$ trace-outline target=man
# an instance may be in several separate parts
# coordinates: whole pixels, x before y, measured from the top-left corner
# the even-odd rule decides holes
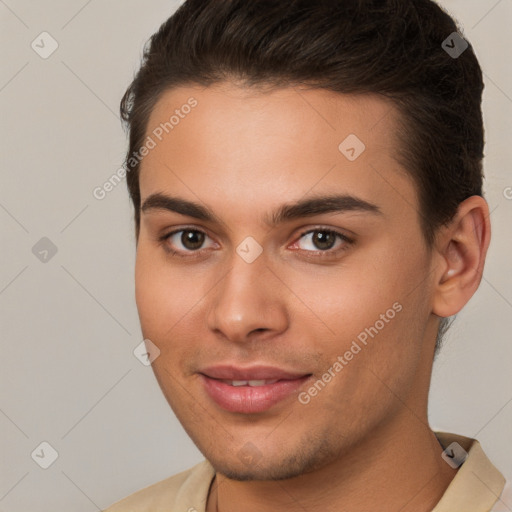
[[[147,488],[113,505],[108,512],[135,511],[261,512],[274,511],[491,511],[503,490],[504,479],[474,439],[430,430],[427,417],[428,393],[434,356],[450,317],[459,312],[479,287],[490,237],[489,209],[482,195],[483,128],[481,112],[482,74],[472,49],[459,33],[453,20],[430,0],[297,0],[188,0],[152,37],[141,68],[122,100],[121,111],[131,133],[126,161],[128,185],[135,208],[137,242],[136,299],[143,333],[157,380],[172,409],[206,460],[193,468]]]

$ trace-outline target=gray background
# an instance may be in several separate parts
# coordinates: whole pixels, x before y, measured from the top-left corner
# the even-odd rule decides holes
[[[133,350],[142,340],[134,299],[134,242],[132,214],[124,181],[100,201],[93,197],[92,189],[103,184],[121,165],[126,142],[117,114],[119,101],[138,66],[143,43],[174,10],[178,2],[121,0],[0,0],[2,67],[0,71],[1,151],[0,225],[2,234],[0,277],[1,339],[0,406],[0,512],[59,511],[89,512],[97,510],[130,493],[188,467],[202,459],[166,404],[151,370],[134,357]],[[429,419],[433,428],[478,438],[492,460],[510,480],[512,476],[512,348],[510,343],[512,326],[511,220],[512,216],[511,127],[512,102],[511,47],[512,0],[445,0],[441,3],[458,18],[475,48],[485,74],[486,197],[490,205],[493,234],[482,286],[455,322],[434,368]],[[30,47],[43,30],[49,32],[60,46],[45,60]],[[42,263],[31,249],[45,236],[58,248]],[[32,452],[45,440],[58,452],[58,459],[46,470],[34,462],[49,458],[50,450]]]

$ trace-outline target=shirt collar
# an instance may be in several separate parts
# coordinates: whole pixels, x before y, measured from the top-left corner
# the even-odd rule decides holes
[[[484,452],[479,442],[475,439],[444,432],[435,432],[436,436],[444,449],[454,442],[459,444],[468,454],[466,458],[440,500],[432,512],[452,512],[456,511],[489,512],[498,499],[505,485],[505,478],[494,466]]]

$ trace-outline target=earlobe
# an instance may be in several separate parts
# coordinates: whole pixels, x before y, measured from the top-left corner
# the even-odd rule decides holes
[[[486,255],[490,240],[490,230],[489,211],[486,201],[480,196],[472,196],[460,204],[458,211],[452,222],[440,234],[437,252],[437,262],[438,272],[436,278],[433,307],[433,313],[441,317],[447,317],[458,313],[474,294],[480,284]]]

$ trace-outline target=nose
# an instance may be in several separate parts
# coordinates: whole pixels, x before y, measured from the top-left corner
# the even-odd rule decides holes
[[[249,263],[234,252],[230,262],[230,268],[214,289],[210,295],[210,305],[207,317],[208,328],[223,338],[232,342],[241,343],[252,341],[256,338],[267,339],[285,331],[288,326],[289,318],[286,305],[286,288],[267,265],[266,259],[262,253],[255,261]]]

